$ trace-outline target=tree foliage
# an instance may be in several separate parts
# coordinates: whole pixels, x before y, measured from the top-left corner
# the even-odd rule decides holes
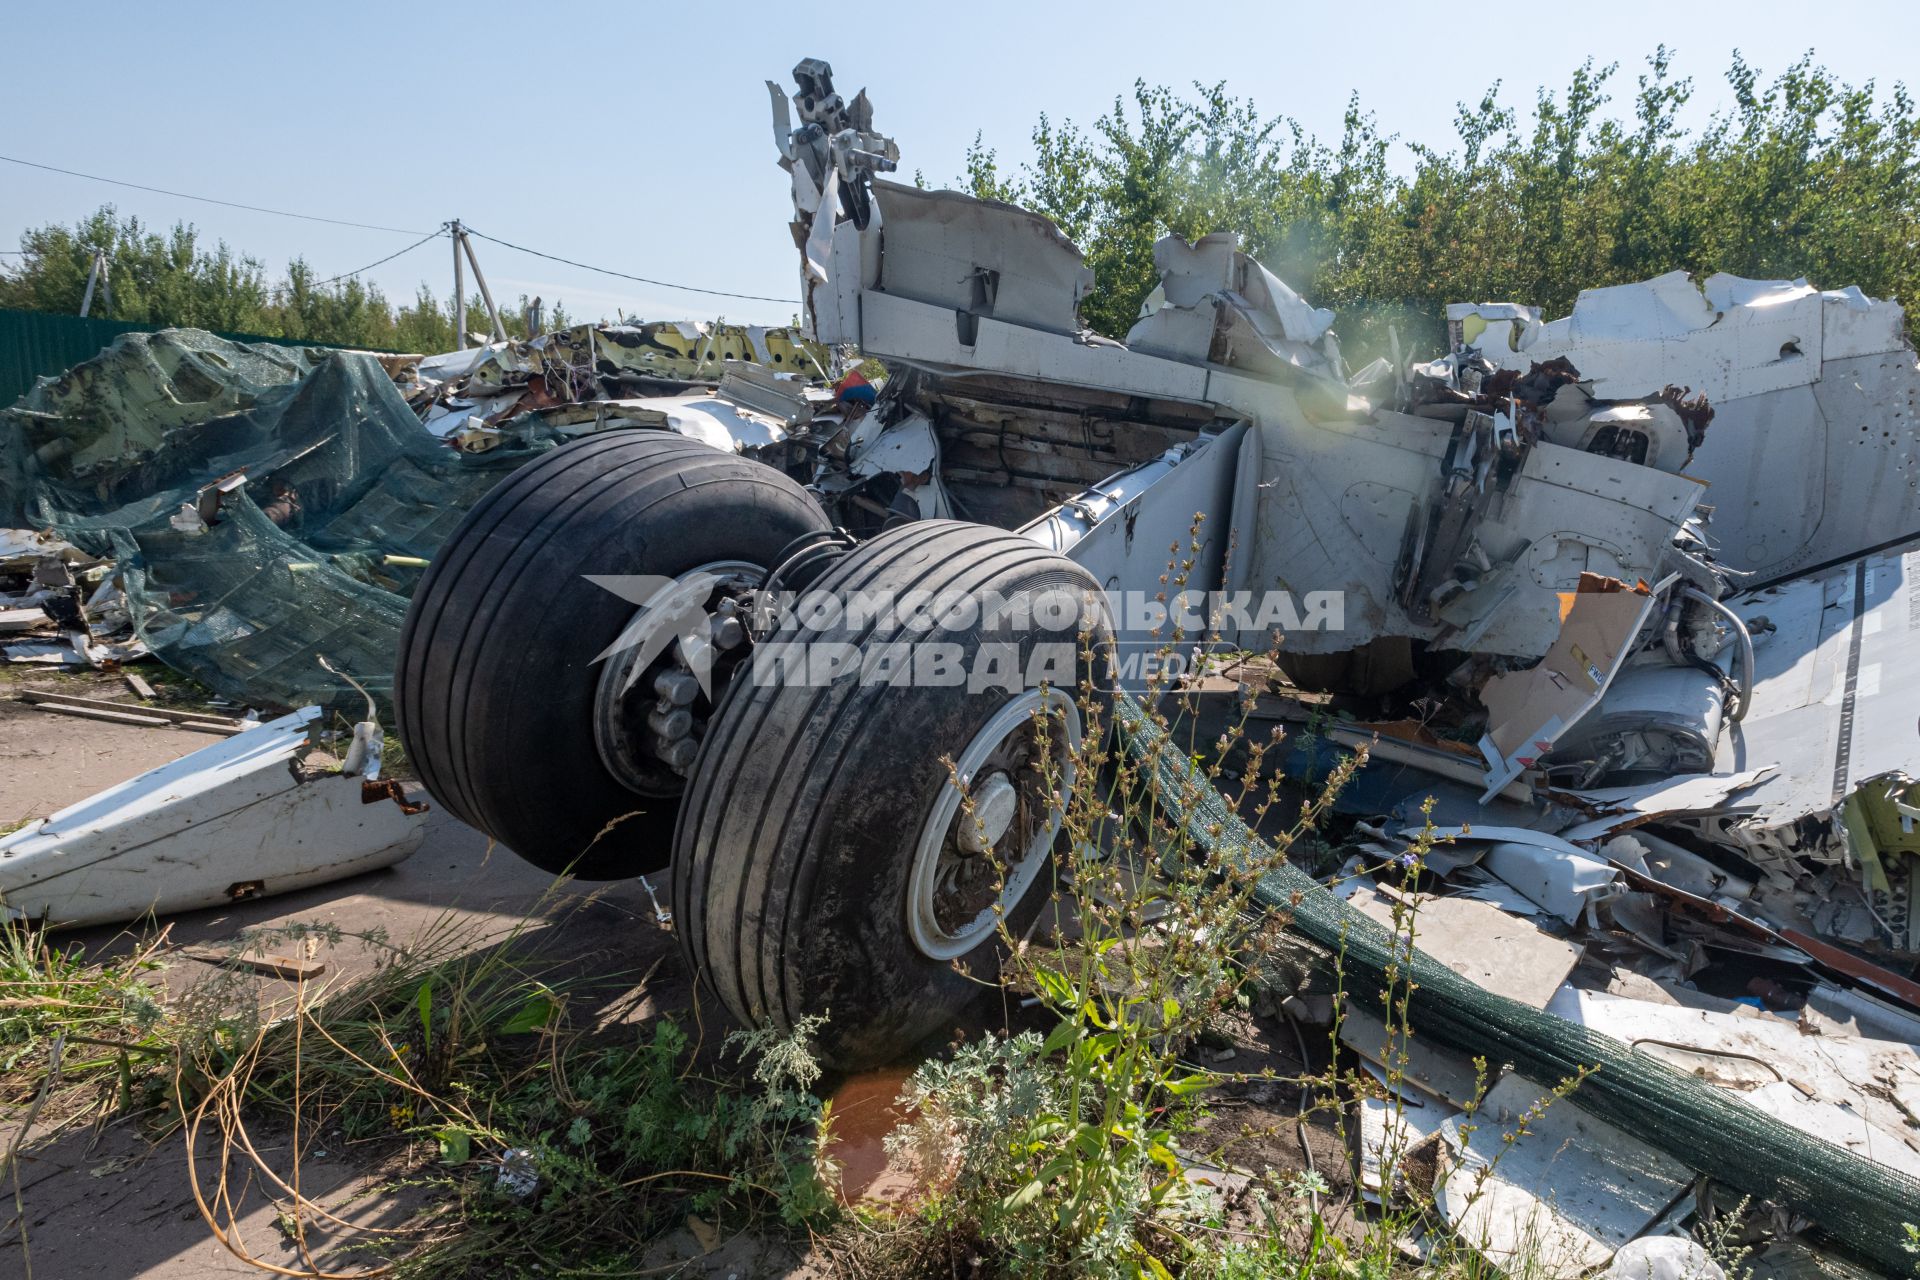
[[[1562,92],[1538,91],[1528,118],[1500,104],[1497,81],[1477,102],[1458,104],[1452,148],[1413,147],[1410,168],[1390,165],[1393,144],[1356,97],[1348,103],[1339,139],[1323,143],[1286,116],[1267,117],[1217,83],[1182,93],[1141,82],[1089,128],[1040,116],[1031,136],[1036,158],[1011,175],[979,138],[967,154],[962,185],[980,194],[1024,203],[1053,218],[1082,248],[1097,280],[1082,315],[1100,333],[1123,337],[1155,281],[1151,246],[1162,235],[1234,230],[1253,254],[1316,303],[1340,308],[1342,339],[1349,353],[1381,351],[1390,322],[1410,345],[1437,346],[1448,301],[1514,300],[1564,315],[1580,289],[1634,281],[1672,270],[1807,279],[1829,289],[1855,283],[1872,295],[1912,298],[1920,289],[1920,124],[1905,86],[1848,85],[1806,56],[1769,82],[1737,53],[1726,76],[1734,104],[1691,132],[1680,121],[1693,89],[1663,45],[1646,62],[1626,111],[1609,111],[1618,67],[1582,65]]]
[[[164,234],[108,204],[70,226],[51,223],[22,234],[20,261],[0,273],[0,307],[77,315],[97,251],[104,250],[109,258],[109,288],[97,286],[89,314],[103,318],[165,326],[189,326],[224,332],[290,338],[394,351],[439,352],[455,347],[451,299],[438,297],[423,283],[412,299],[394,306],[378,287],[353,278],[322,282],[304,258],[293,258],[281,280],[270,282],[261,260],[234,252],[223,239],[210,247],[191,223],[177,223]],[[502,309],[503,323],[513,337],[524,337],[526,297]],[[485,334],[491,327],[482,299],[476,293],[467,302],[468,331]],[[548,312],[542,328],[563,328],[572,322],[558,302]]]

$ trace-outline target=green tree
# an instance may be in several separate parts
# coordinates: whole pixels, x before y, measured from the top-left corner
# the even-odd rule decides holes
[[[49,226],[28,231],[21,237],[22,263],[0,279],[0,304],[34,310],[78,312],[96,250],[105,250],[110,260],[111,305],[103,288],[96,293],[92,314],[145,323],[185,324],[214,329],[241,329],[260,324],[270,307],[270,292],[259,260],[235,254],[223,240],[206,250],[193,226],[181,222],[164,235],[148,228],[136,217],[121,218],[109,204],[71,227]]]
[[[411,301],[393,306],[378,287],[354,277],[320,281],[304,257],[294,257],[280,281],[270,284],[260,260],[235,253],[223,240],[208,249],[194,225],[180,222],[163,235],[107,205],[71,226],[52,224],[23,233],[20,259],[0,272],[0,307],[77,315],[97,250],[108,255],[110,287],[96,289],[90,315],[159,326],[179,326],[395,351],[440,352],[455,347],[452,303],[422,284]],[[502,310],[502,322],[511,337],[525,338],[526,296]],[[483,301],[477,292],[467,302],[467,329],[483,335],[492,329]],[[547,311],[542,326],[551,331],[574,323],[558,300]]]
[[[961,185],[979,194],[1024,200],[1078,242],[1097,278],[1082,315],[1098,332],[1123,337],[1153,285],[1152,245],[1161,235],[1236,231],[1248,250],[1316,302],[1341,309],[1340,331],[1350,359],[1380,353],[1396,328],[1409,352],[1438,347],[1445,302],[1515,299],[1564,315],[1581,289],[1639,280],[1674,269],[1764,277],[1803,276],[1828,289],[1853,284],[1876,296],[1911,298],[1920,284],[1920,124],[1906,87],[1849,86],[1807,55],[1769,82],[1737,53],[1726,75],[1735,105],[1690,134],[1679,121],[1695,90],[1663,45],[1653,52],[1621,117],[1608,111],[1617,67],[1584,63],[1562,91],[1539,90],[1526,116],[1500,104],[1498,82],[1476,101],[1457,105],[1451,148],[1412,146],[1410,167],[1390,164],[1395,138],[1383,135],[1357,97],[1349,102],[1338,141],[1326,143],[1213,84],[1185,94],[1139,82],[1089,129],[1042,115],[1030,135],[1036,158],[1010,174],[982,137],[969,149]]]

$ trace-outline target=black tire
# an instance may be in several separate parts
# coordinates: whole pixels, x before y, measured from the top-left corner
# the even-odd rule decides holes
[[[942,758],[956,755],[1021,694],[950,687],[895,687],[847,677],[816,687],[771,678],[778,645],[815,642],[851,642],[868,659],[906,638],[955,644],[972,659],[984,643],[1013,643],[1025,660],[1044,633],[1006,620],[988,626],[975,623],[909,633],[897,620],[811,628],[791,619],[755,651],[750,668],[733,682],[696,762],[676,840],[673,886],[677,930],[692,968],[740,1022],[790,1030],[809,1015],[826,1015],[816,1046],[826,1061],[850,1069],[891,1060],[945,1028],[997,970],[1002,951],[993,933],[957,959],[929,959],[910,937],[908,888],[917,839],[952,776]],[[820,592],[1021,592],[1062,588],[1077,601],[1098,586],[1079,566],[1015,534],[959,522],[923,520],[880,535],[840,560],[813,587]],[[1043,906],[1053,890],[1051,858],[1007,916],[1017,931]],[[1061,698],[1072,701],[1086,666],[1076,629],[1069,629],[1071,680],[1053,683]]]
[[[412,600],[400,641],[394,692],[400,738],[429,793],[453,814],[544,870],[596,879],[627,877],[659,869],[668,863],[678,798],[645,798],[626,788],[608,771],[596,745],[592,714],[600,668],[593,662],[634,615],[636,606],[585,579],[584,574],[653,574],[671,577],[722,559],[768,565],[792,538],[830,526],[807,492],[772,468],[665,431],[617,429],[568,444],[513,472],[476,504],[433,560]]]

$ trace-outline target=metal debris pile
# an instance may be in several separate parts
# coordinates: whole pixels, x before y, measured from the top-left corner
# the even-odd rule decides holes
[[[1499,483],[1538,441],[1708,480],[1723,501],[1680,520],[1653,584],[1584,570],[1560,599],[1556,634],[1538,663],[1491,657],[1400,671],[1392,693],[1350,684],[1312,693],[1274,678],[1257,714],[1291,722],[1299,739],[1290,763],[1305,776],[1363,745],[1371,759],[1343,804],[1344,854],[1322,877],[1349,910],[1491,994],[1630,1048],[1627,1070],[1658,1066],[1704,1082],[1790,1131],[1860,1157],[1864,1167],[1920,1179],[1920,743],[1920,688],[1906,659],[1920,639],[1920,539],[1913,538],[1911,398],[1920,378],[1895,305],[1795,284],[1712,279],[1701,290],[1681,275],[1585,295],[1571,318],[1545,325],[1533,309],[1486,305],[1452,307],[1453,353],[1406,369],[1395,394],[1404,411],[1458,424],[1438,517],[1403,545],[1400,605],[1439,618],[1500,582],[1475,533],[1499,519]],[[1543,1252],[1546,1274],[1583,1274],[1630,1241],[1732,1213],[1744,1193],[1762,1197],[1731,1230],[1762,1248],[1763,1271],[1823,1263],[1810,1217],[1833,1227],[1838,1211],[1795,1184],[1792,1160],[1760,1176],[1690,1137],[1681,1120],[1610,1121],[1590,1082],[1558,1119],[1531,1122],[1533,1151],[1491,1174],[1493,1193],[1474,1200],[1433,1181],[1451,1226],[1495,1261]],[[1368,1196],[1392,1196],[1382,1165],[1471,1172],[1483,1165],[1464,1129],[1519,1125],[1555,1078],[1518,1057],[1483,1090],[1471,1058],[1490,1044],[1460,1033],[1445,1002],[1416,996],[1411,1037],[1391,1036],[1378,1013],[1349,1009],[1338,1033],[1381,1087],[1354,1105]],[[1754,484],[1789,448],[1802,468],[1785,504]],[[1325,997],[1302,991],[1293,1014],[1327,1021]]]
[[[1769,1199],[1777,1248],[1802,1249],[1803,1213],[1882,1263],[1903,1258],[1889,1200],[1920,1200],[1920,832],[1920,683],[1902,658],[1920,645],[1920,371],[1897,303],[1795,282],[1670,275],[1582,293],[1566,318],[1510,301],[1454,304],[1441,357],[1346,366],[1330,312],[1315,308],[1223,234],[1154,246],[1160,281],[1122,342],[1085,332],[1077,311],[1092,278],[1076,246],[1031,210],[892,182],[901,157],[864,93],[843,99],[823,61],[796,67],[797,94],[770,86],[810,333],[882,358],[895,372],[868,419],[934,461],[916,495],[926,512],[1020,527],[1115,592],[1166,586],[1170,546],[1191,601],[1184,638],[1207,632],[1229,651],[1276,654],[1258,714],[1294,722],[1289,776],[1324,778],[1338,753],[1368,746],[1371,759],[1341,801],[1343,858],[1278,886],[1269,902],[1330,951],[1365,935],[1377,978],[1417,945],[1411,1043],[1350,1014],[1342,1038],[1388,1078],[1410,1052],[1405,1107],[1358,1106],[1373,1160],[1385,1135],[1471,1165],[1466,1128],[1515,1125],[1581,1061],[1607,1064],[1479,1206],[1445,1205],[1454,1225],[1497,1261],[1545,1234],[1549,1274],[1581,1275],[1636,1237],[1667,1234],[1701,1208],[1701,1177]],[[1164,647],[1163,623],[1115,610],[1122,690],[1142,690],[1138,652]],[[1330,1021],[1331,1006],[1310,982],[1293,994],[1293,1012]],[[1493,1066],[1492,1093],[1476,1097],[1473,1055]],[[1210,844],[1231,815],[1209,813]]]
[[[147,656],[146,647],[134,637],[128,605],[112,571],[111,562],[94,557],[50,534],[27,530],[0,528],[0,661],[49,666],[106,666]]]
[[[463,451],[483,452],[518,434],[554,428],[602,429],[623,425],[661,426],[663,415],[699,420],[702,406],[725,413],[741,387],[793,389],[827,381],[832,354],[789,328],[694,322],[657,322],[577,326],[539,336],[395,363],[392,372],[425,428]],[[703,406],[719,388],[721,406]]]

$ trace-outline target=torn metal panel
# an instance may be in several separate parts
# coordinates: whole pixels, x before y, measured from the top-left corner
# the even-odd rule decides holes
[[[1487,990],[1536,1008],[1544,1007],[1580,959],[1581,948],[1495,906],[1460,896],[1422,897],[1404,910],[1412,914],[1412,928],[1419,947],[1434,959]],[[1405,940],[1408,932],[1406,914],[1397,924],[1394,913],[1394,897],[1363,878],[1345,884],[1340,891],[1356,909]]]
[[[1521,672],[1496,675],[1481,688],[1480,699],[1489,712],[1489,727],[1479,746],[1488,763],[1488,799],[1524,770],[1535,766],[1580,718],[1598,706],[1629,655],[1634,641],[1651,615],[1659,593],[1595,575],[1582,575],[1578,587],[1566,604],[1558,636],[1539,665]]]
[[[1601,859],[1544,846],[1536,839],[1508,840],[1491,843],[1477,865],[1517,890],[1531,902],[1570,924],[1577,924],[1589,918],[1593,903],[1611,894],[1618,878],[1614,869]]]
[[[1740,812],[1676,814],[1675,821],[1699,836],[1734,849],[1766,875],[1757,900],[1769,920],[1850,945],[1920,953],[1920,839],[1913,830],[1920,811],[1912,733],[1920,718],[1920,675],[1910,658],[1920,642],[1920,542],[1907,544],[1735,598],[1729,604],[1756,635],[1754,687],[1750,712],[1720,742],[1715,768],[1724,772],[1767,761],[1775,771],[1741,795]]]
[[[1780,1081],[1749,1090],[1746,1094],[1748,1103],[1792,1126],[1855,1153],[1862,1158],[1900,1170],[1912,1177],[1920,1178],[1920,1151],[1865,1119],[1845,1105],[1811,1099],[1792,1083]]]
[[[1605,860],[1559,836],[1546,831],[1475,823],[1457,828],[1435,828],[1434,839],[1478,849],[1475,864],[1519,893],[1527,902],[1572,924],[1588,917],[1590,904],[1612,895],[1618,875]]]
[[[1496,352],[1513,352],[1518,350],[1521,337],[1530,329],[1541,322],[1543,314],[1540,308],[1510,303],[1451,303],[1445,307],[1449,348],[1456,350],[1465,347]]]
[[[1575,1102],[1551,1099],[1545,1089],[1510,1072],[1492,1089],[1471,1118],[1448,1119],[1441,1131],[1454,1160],[1436,1190],[1437,1205],[1462,1242],[1498,1266],[1512,1263],[1529,1274],[1568,1280],[1607,1263],[1617,1249],[1641,1234],[1683,1194],[1693,1178],[1685,1166],[1584,1111]]]
[[[320,710],[312,706],[234,736],[138,776],[0,839],[0,905],[11,918],[43,920],[56,927],[125,921],[144,915],[218,906],[239,898],[281,893],[397,863],[416,849],[425,835],[425,806],[411,803],[378,779],[377,734],[348,756],[355,769],[312,768],[303,763]]]
[[[553,399],[591,399],[616,391],[620,383],[717,381],[733,366],[759,364],[770,371],[818,375],[824,368],[828,353],[792,329],[686,321],[662,321],[645,323],[583,324],[518,341],[495,343],[482,348],[427,357],[418,363],[419,383],[430,388],[458,382],[457,393],[469,399],[510,391],[524,392],[536,383]]]
[[[1337,364],[1337,347],[1315,346],[1326,342],[1335,313],[1310,306],[1298,293],[1241,250],[1237,234],[1213,233],[1191,244],[1176,236],[1163,237],[1154,246],[1154,261],[1161,282],[1143,303],[1141,317],[1126,336],[1129,349],[1195,363],[1209,363],[1256,372],[1279,373],[1299,369],[1343,380]]]
[[[1728,871],[1689,849],[1642,829],[1610,837],[1598,849],[1610,862],[1701,898],[1719,902],[1739,903],[1753,895],[1755,882]],[[1597,831],[1590,824],[1585,835],[1579,827],[1563,833],[1563,838],[1601,839],[1619,828],[1603,818]]]
[[[1382,635],[1412,635],[1444,648],[1535,659],[1547,653],[1558,631],[1557,599],[1589,573],[1631,581],[1657,579],[1675,530],[1692,511],[1702,490],[1696,481],[1542,442],[1532,448],[1503,493],[1466,529],[1450,558],[1421,550],[1440,491],[1452,427],[1435,419],[1380,414],[1385,432],[1280,419],[1262,428],[1259,484],[1235,518],[1244,550],[1237,559],[1247,586],[1341,590],[1347,602],[1345,630],[1290,638],[1289,645],[1301,653],[1339,652]],[[1434,586],[1416,602],[1402,590],[1429,560]]]
[[[1624,1041],[1636,1050],[1727,1089],[1746,1094],[1773,1084],[1787,1084],[1802,1098],[1825,1107],[1844,1108],[1875,1128],[1880,1153],[1859,1152],[1878,1163],[1904,1169],[1920,1151],[1920,1130],[1912,1121],[1920,1112],[1920,1046],[1844,1036],[1809,1035],[1795,1022],[1776,1016],[1744,1017],[1565,988],[1547,1006],[1548,1012]],[[1785,1122],[1830,1142],[1829,1113],[1764,1107]]]
[[[637,397],[681,395],[703,382],[734,404],[771,417],[788,429],[811,418],[813,408],[801,379],[824,374],[830,353],[790,329],[678,321],[641,324],[589,325],[421,360],[409,399],[429,430],[467,451],[482,451],[545,427],[618,425],[622,416],[601,406],[631,406]]]
[[[1561,838],[1570,841],[1594,840],[1668,814],[1713,811],[1729,808],[1730,802],[1779,771],[1770,765],[1728,774],[1702,774],[1674,777],[1643,785],[1582,790],[1551,790],[1554,797],[1597,815],[1591,821],[1560,831]]]
[[[1573,361],[1602,397],[1629,398],[1654,394],[1667,385],[1685,385],[1708,395],[1716,405],[1742,397],[1809,383],[1818,376],[1826,297],[1809,289],[1790,298],[1735,300],[1729,287],[1753,283],[1717,276],[1707,284],[1727,306],[1716,305],[1685,271],[1673,271],[1644,282],[1582,290],[1569,316],[1532,327],[1520,337],[1518,351],[1534,361],[1563,356]],[[1852,305],[1858,294],[1831,296],[1838,305]]]
[[[955,314],[956,336],[969,346],[969,323],[985,317],[1070,337],[1080,331],[1077,307],[1093,286],[1093,274],[1074,245],[1045,217],[1003,202],[877,180],[873,182],[874,199],[884,226],[884,252],[873,290],[933,305]]]
[[[587,407],[592,415],[588,420],[595,430],[621,426],[655,427],[675,432],[726,452],[754,452],[785,441],[791,432],[783,420],[719,395],[696,395],[596,401]]]
[[[1803,281],[1753,281],[1717,274],[1698,287],[1680,271],[1650,281],[1582,292],[1570,316],[1550,322],[1515,321],[1506,306],[1449,307],[1450,317],[1521,329],[1512,342],[1488,341],[1484,353],[1498,365],[1516,370],[1555,356],[1572,360],[1599,396],[1626,399],[1653,395],[1668,385],[1686,386],[1712,399],[1717,444],[1700,450],[1688,471],[1712,485],[1713,518],[1709,529],[1722,564],[1767,578],[1850,555],[1920,530],[1920,422],[1915,419],[1920,367],[1904,333],[1904,312],[1895,302],[1869,299],[1857,289],[1818,291]]]
[[[1487,1084],[1472,1061],[1423,1041],[1416,1026],[1410,1035],[1397,1027],[1390,1036],[1386,1023],[1368,1009],[1349,1003],[1343,1007],[1337,1033],[1341,1043],[1372,1064],[1399,1071],[1403,1079],[1424,1094],[1444,1101],[1455,1109],[1475,1105]]]
[[[1912,659],[1920,649],[1920,540],[1729,599],[1728,603],[1756,635],[1756,677],[1752,708],[1738,728],[1723,741],[1715,769],[1729,773],[1759,764],[1775,764],[1778,772],[1747,794],[1757,809],[1753,825],[1769,829],[1829,810],[1871,778],[1914,769],[1913,726],[1920,721],[1920,667]]]
[[[1195,529],[1194,512],[1218,511],[1229,505],[1234,464],[1243,428],[1237,427],[1171,451],[1156,462],[1112,478],[1021,531],[1075,560],[1119,600],[1120,594],[1167,573],[1174,546],[1196,561],[1185,582],[1185,597],[1167,591],[1169,604],[1190,610],[1199,626],[1181,624],[1189,636],[1203,632],[1209,622],[1206,596],[1221,586],[1218,575],[1231,533],[1223,523],[1208,520]],[[1122,603],[1114,615],[1119,687],[1142,690],[1153,676],[1154,658],[1169,645],[1175,624],[1142,617]],[[1185,550],[1197,540],[1198,552]]]

